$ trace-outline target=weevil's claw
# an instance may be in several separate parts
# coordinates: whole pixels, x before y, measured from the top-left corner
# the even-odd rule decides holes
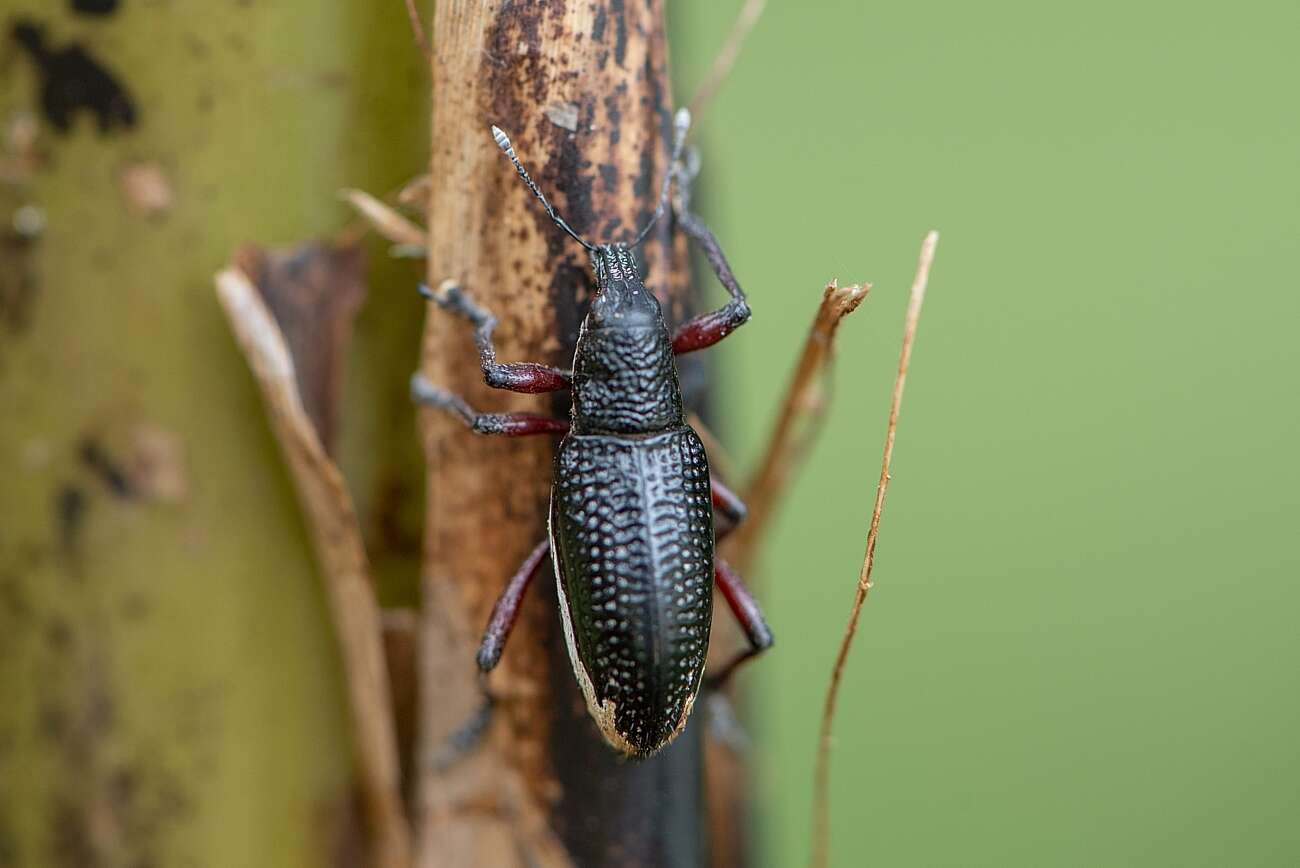
[[[409,383],[409,394],[412,401],[418,404],[435,404],[434,396],[440,392],[420,372],[412,373]]]
[[[442,282],[436,292],[423,282],[419,284],[418,290],[421,296],[443,308],[458,306],[464,302],[463,292],[456,280],[448,279]]]

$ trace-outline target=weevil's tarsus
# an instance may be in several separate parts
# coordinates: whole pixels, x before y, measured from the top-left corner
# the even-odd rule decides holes
[[[678,180],[677,193],[673,200],[673,207],[678,223],[691,239],[700,246],[719,281],[731,296],[731,300],[721,308],[698,316],[682,324],[673,335],[673,350],[679,355],[714,345],[749,320],[751,313],[746,297],[725,256],[717,239],[701,218],[690,210],[690,185],[695,173],[699,171],[698,161],[693,167],[679,167],[675,174]]]
[[[664,176],[655,210],[651,218],[628,246],[635,247],[642,243],[663,215],[668,204],[670,188],[675,174],[677,165],[680,160],[691,121],[690,111],[684,107],[675,114],[673,148],[667,171]]]
[[[494,606],[478,652],[479,683],[483,697],[482,704],[447,740],[436,753],[432,761],[434,773],[442,772],[476,748],[483,738],[490,723],[497,701],[487,686],[487,676],[497,665],[517,619],[524,596],[551,551],[549,536],[533,549],[510,580]]]
[[[498,323],[497,318],[488,311],[476,305],[453,280],[445,280],[436,293],[423,283],[419,287],[420,294],[443,309],[468,321],[475,329],[474,338],[479,354],[485,382],[492,388],[531,394],[555,392],[571,388],[571,372],[550,366],[532,362],[510,363],[498,363],[492,335]]]
[[[487,689],[485,679],[480,679],[483,699],[481,704],[461,726],[457,728],[435,752],[430,762],[434,774],[441,774],[478,747],[486,734],[496,705],[496,700]]]
[[[416,373],[411,377],[410,390],[412,400],[423,405],[447,411],[459,417],[474,433],[515,437],[566,433],[570,426],[569,420],[524,413],[480,413],[472,408],[463,398],[431,384],[423,375]]]

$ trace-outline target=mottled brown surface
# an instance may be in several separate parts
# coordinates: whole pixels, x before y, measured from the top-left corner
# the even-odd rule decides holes
[[[451,277],[502,320],[496,333],[502,360],[534,360],[566,365],[592,286],[586,254],[551,224],[492,142],[488,127],[495,123],[509,134],[522,160],[573,228],[597,241],[622,238],[649,216],[667,161],[671,123],[662,2],[440,3],[435,19],[429,273],[431,286]],[[601,741],[585,711],[562,648],[550,571],[535,584],[491,685],[505,700],[483,751],[439,776],[427,772],[420,785],[421,865],[488,864],[560,864],[695,864],[701,854],[698,723],[666,754],[644,764],[622,763]],[[505,441],[476,437],[447,416],[426,412],[421,421],[430,470],[425,569],[427,614],[424,623],[421,754],[428,757],[477,702],[471,665],[479,631],[506,579],[543,534],[553,444],[546,439]],[[429,312],[421,367],[431,381],[455,389],[485,411],[563,409],[539,398],[487,390],[465,324],[436,310]],[[647,283],[659,293],[671,321],[682,318],[688,287],[683,240],[672,243],[667,220],[645,247]]]
[[[367,285],[366,251],[360,244],[312,241],[277,251],[247,245],[238,252],[234,260],[262,294],[286,340],[294,362],[294,371],[303,404],[327,453],[334,451],[346,356],[355,317],[365,297]]]

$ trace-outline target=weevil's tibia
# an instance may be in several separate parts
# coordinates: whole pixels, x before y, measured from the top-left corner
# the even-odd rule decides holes
[[[715,558],[715,577],[717,586],[738,621],[750,644],[750,648],[740,653],[716,673],[709,676],[708,682],[711,689],[721,688],[742,664],[755,657],[773,645],[774,637],[754,597],[726,562],[719,558]]]
[[[689,199],[690,173],[684,170],[676,173],[678,188],[673,205],[678,224],[700,246],[719,281],[731,296],[731,300],[720,309],[698,316],[682,324],[672,336],[673,351],[679,355],[708,347],[720,341],[750,318],[751,312],[745,295],[729,265],[718,241],[706,224],[690,210]]]
[[[510,580],[495,604],[483,637],[477,657],[478,666],[484,673],[492,671],[499,661],[506,642],[515,624],[524,595],[549,554],[551,542],[548,538],[536,546],[521,565],[516,573]]]
[[[494,606],[477,655],[477,662],[483,679],[496,666],[515,623],[525,594],[549,554],[550,542],[549,538],[536,546],[510,580]],[[432,762],[435,773],[444,770],[475,748],[483,738],[495,707],[495,699],[487,688],[485,680],[480,680],[485,701],[467,721],[458,728],[438,750]]]
[[[480,413],[472,408],[460,397],[437,387],[428,382],[422,375],[417,373],[412,376],[410,387],[412,400],[423,405],[445,410],[454,414],[476,433],[512,437],[519,437],[546,434],[562,434],[568,432],[570,425],[570,420],[524,413]]]
[[[469,321],[475,329],[474,339],[477,346],[486,384],[493,388],[522,393],[547,393],[568,389],[571,385],[571,373],[554,367],[529,362],[515,363],[498,363],[492,335],[498,321],[490,312],[474,304],[464,293],[455,281],[447,280],[442,283],[436,293],[423,283],[419,287],[420,294],[443,309]]]

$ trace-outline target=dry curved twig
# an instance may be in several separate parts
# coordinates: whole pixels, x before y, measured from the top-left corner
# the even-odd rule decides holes
[[[716,55],[712,66],[690,102],[689,107],[692,117],[698,120],[715,97],[717,92],[728,77],[750,33],[761,16],[766,4],[766,0],[746,0],[734,23],[722,47]]]
[[[810,863],[815,868],[824,868],[829,862],[829,760],[832,726],[845,664],[857,627],[863,605],[872,586],[871,577],[881,515],[888,485],[897,424],[907,371],[925,292],[938,238],[937,231],[931,231],[923,242],[906,317],[898,370],[892,394],[881,467],[872,514],[867,535],[866,549],[848,621],[834,665],[824,705],[816,758],[813,807],[813,837]]]
[[[280,444],[311,530],[320,563],[341,650],[360,784],[371,836],[373,864],[382,868],[407,868],[411,863],[411,834],[400,796],[400,773],[388,673],[383,649],[378,606],[370,579],[369,567],[354,507],[341,473],[326,452],[299,393],[294,362],[280,327],[257,289],[241,269],[230,266],[216,276],[217,295],[263,395],[270,424]]]
[[[742,575],[751,572],[760,541],[766,536],[770,521],[791,481],[796,474],[820,431],[826,405],[826,378],[833,361],[835,338],[840,322],[862,303],[870,289],[870,284],[854,284],[840,288],[833,279],[827,286],[768,441],[754,474],[746,483],[742,496],[748,507],[748,518],[732,534],[727,543],[727,558]]]

